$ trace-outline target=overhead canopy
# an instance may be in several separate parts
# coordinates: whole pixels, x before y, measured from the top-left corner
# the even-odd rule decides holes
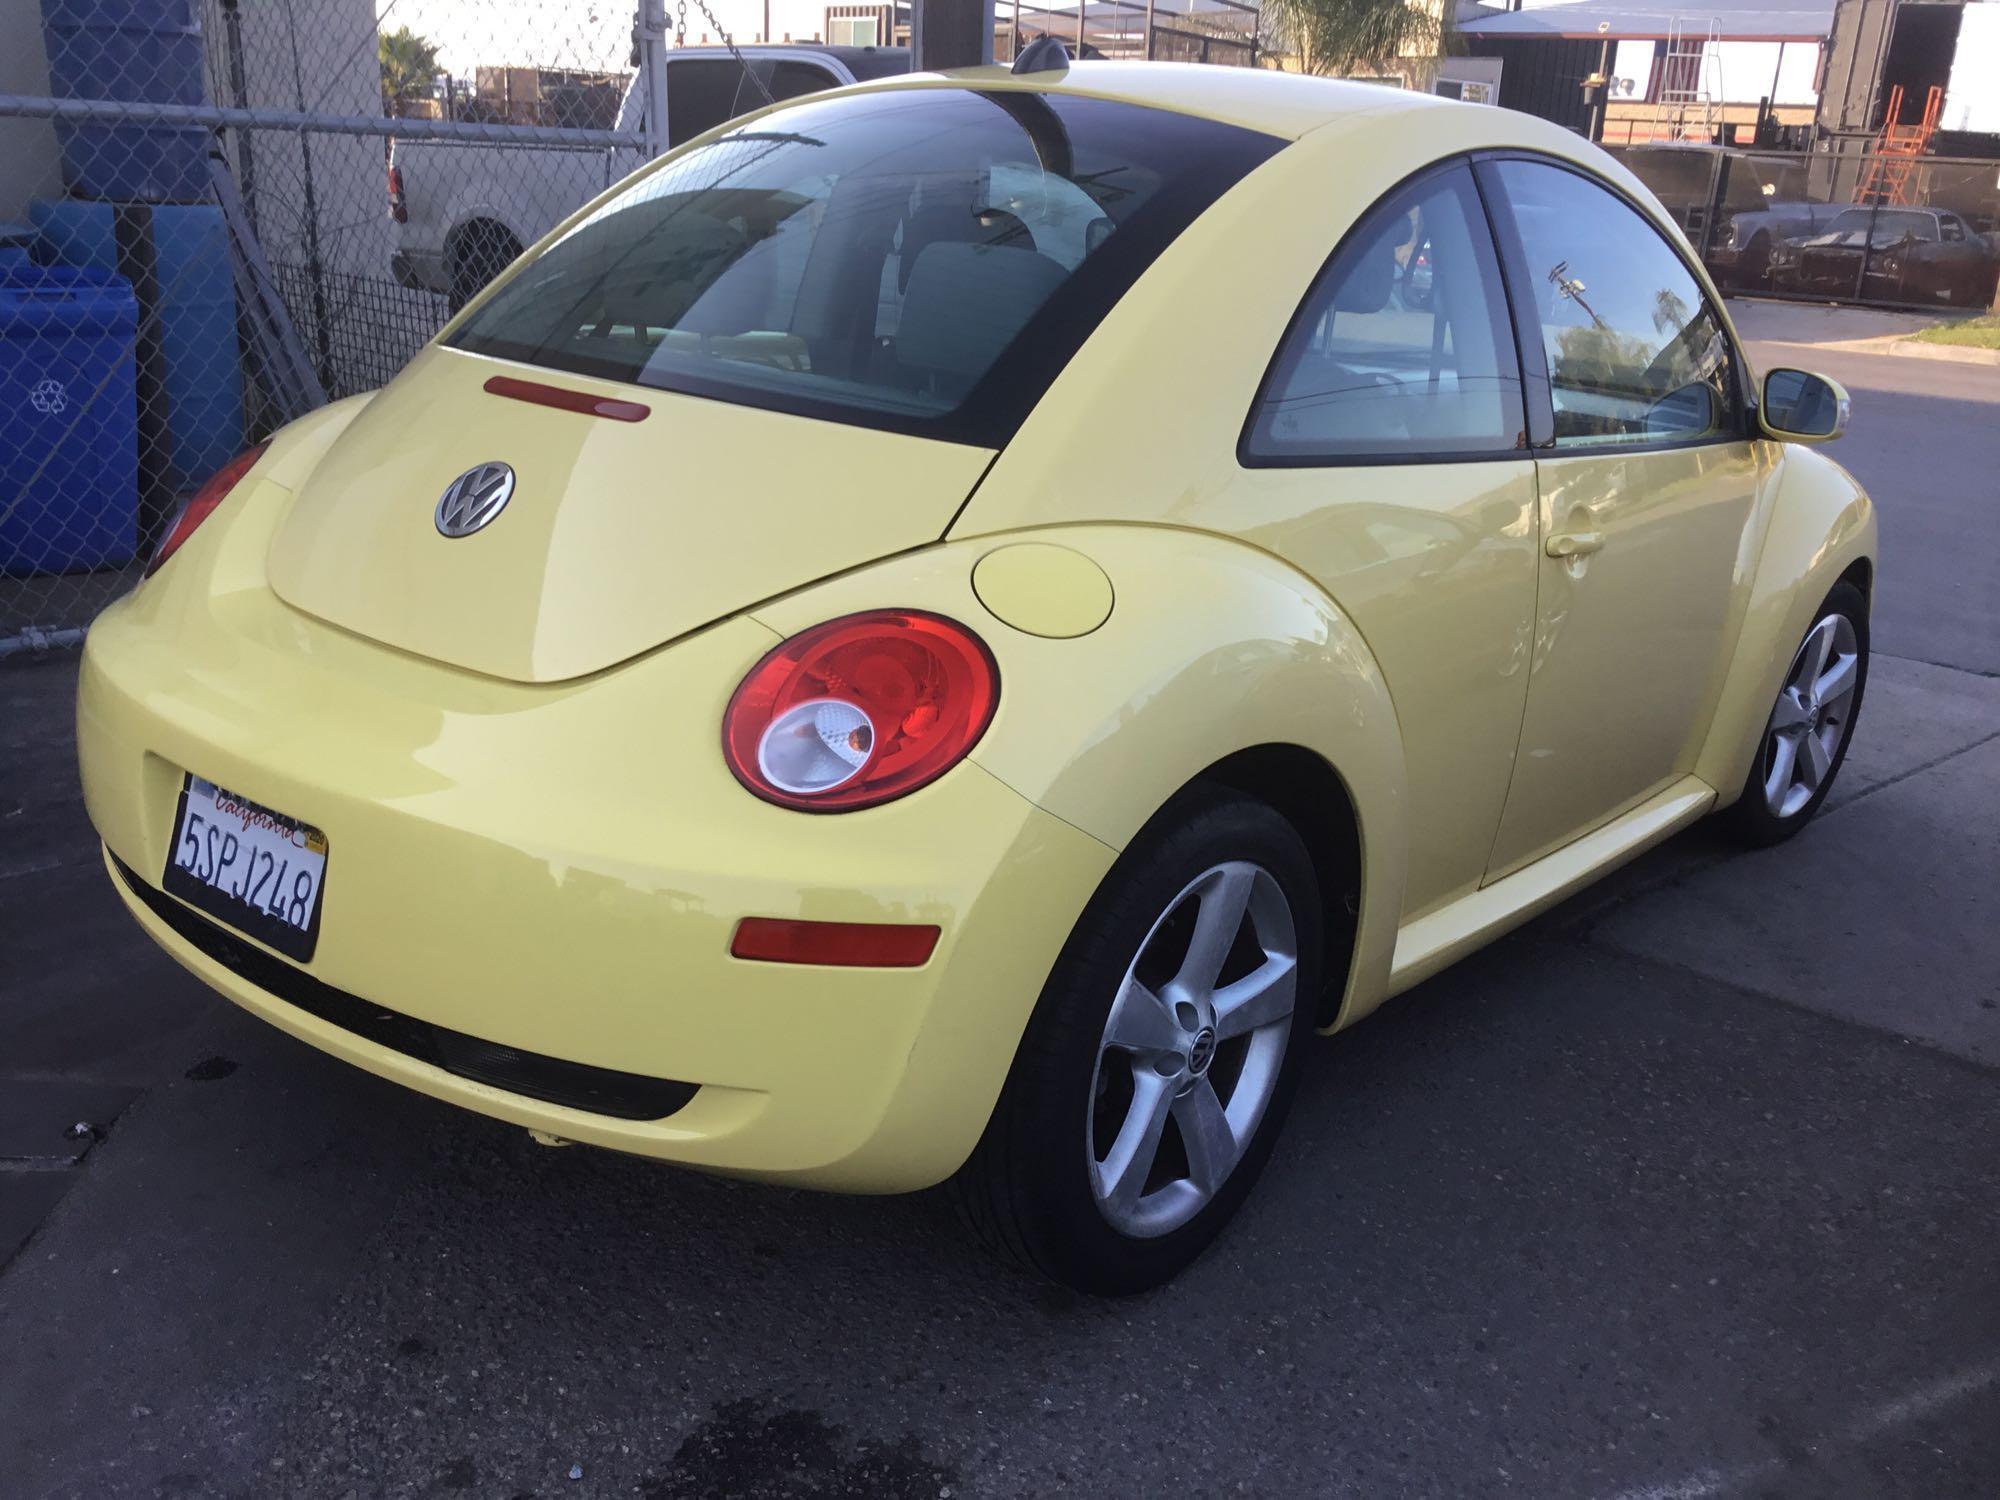
[[[1571,0],[1567,3],[1472,15],[1459,21],[1457,29],[1467,36],[1492,39],[1561,39],[1666,40],[1677,22],[1682,36],[1693,43],[1708,35],[1713,20],[1718,41],[1820,41],[1831,32],[1834,0],[1713,0],[1678,10],[1619,3],[1615,0]]]

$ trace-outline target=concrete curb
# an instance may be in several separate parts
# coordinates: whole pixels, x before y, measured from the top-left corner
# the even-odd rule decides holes
[[[1924,342],[1897,335],[1885,337],[1791,346],[1841,352],[1929,359],[1968,364],[2000,366],[2000,350]]]

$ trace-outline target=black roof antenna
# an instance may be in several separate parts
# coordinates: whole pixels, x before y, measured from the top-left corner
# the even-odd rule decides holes
[[[1011,70],[1014,75],[1047,71],[1066,71],[1072,61],[1063,43],[1054,36],[1045,33],[1028,44],[1015,58]]]

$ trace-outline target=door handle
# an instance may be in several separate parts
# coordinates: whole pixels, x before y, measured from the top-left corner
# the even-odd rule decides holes
[[[1605,539],[1603,533],[1596,531],[1578,531],[1559,534],[1548,538],[1545,548],[1548,557],[1559,559],[1572,559],[1584,557],[1596,552],[1603,547]]]

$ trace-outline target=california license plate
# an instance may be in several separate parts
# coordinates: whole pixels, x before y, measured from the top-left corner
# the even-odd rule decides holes
[[[188,774],[179,797],[170,852],[162,881],[164,890],[301,963],[310,959],[317,942],[320,902],[328,854],[327,839],[318,829]]]

